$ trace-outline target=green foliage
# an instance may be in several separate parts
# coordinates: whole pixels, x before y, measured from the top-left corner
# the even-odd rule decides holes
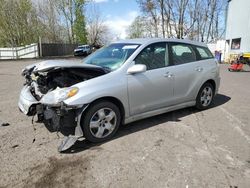
[[[0,0],[0,47],[11,46],[17,46],[29,44],[38,42],[38,38],[41,37],[43,42],[49,42],[53,43],[57,42],[82,43],[87,43],[87,35],[85,19],[84,12],[85,0],[43,0],[33,4],[33,0]]]
[[[83,10],[85,2],[84,0],[76,0],[75,3],[76,3],[75,12],[74,30],[75,38],[76,42],[82,44],[86,44],[87,42],[87,35],[86,26],[85,17],[83,13]]]
[[[39,22],[36,16],[36,13],[32,6],[32,4],[30,0],[1,0],[0,3],[1,4],[0,9],[0,46],[11,46],[24,45],[36,42],[38,38],[40,32],[39,31]]]

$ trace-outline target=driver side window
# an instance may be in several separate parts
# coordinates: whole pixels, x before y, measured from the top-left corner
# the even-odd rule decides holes
[[[161,42],[159,43],[155,43],[150,45],[143,49],[140,53],[135,59],[135,64],[142,64],[146,65],[148,71],[149,70],[156,69],[165,67],[169,65],[168,54],[168,50],[167,46],[165,42]]]

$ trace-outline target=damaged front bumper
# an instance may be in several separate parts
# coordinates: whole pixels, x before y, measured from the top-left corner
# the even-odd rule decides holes
[[[18,106],[20,110],[21,111],[25,114],[29,116],[35,115],[33,114],[35,109],[35,105],[39,103],[31,93],[30,90],[30,86],[25,85],[21,91],[19,99]]]
[[[84,112],[88,105],[73,106],[69,106],[61,102],[58,104],[53,105],[43,104],[36,100],[32,94],[29,86],[24,86],[21,92],[18,104],[19,109],[25,114],[29,116],[33,116],[37,115],[38,122],[44,123],[45,127],[51,132],[61,132],[65,137],[63,141],[59,147],[60,152],[65,150],[69,148],[76,142],[78,138],[83,137],[83,132],[81,128],[81,121],[82,113]]]

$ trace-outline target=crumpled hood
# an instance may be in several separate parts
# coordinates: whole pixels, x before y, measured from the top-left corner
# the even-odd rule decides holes
[[[33,71],[36,72],[43,71],[47,71],[51,69],[60,68],[64,68],[62,67],[69,68],[81,68],[98,69],[102,69],[101,67],[94,65],[86,64],[80,61],[73,61],[75,62],[64,60],[46,60],[41,62],[29,65],[24,69],[28,70],[34,67]]]

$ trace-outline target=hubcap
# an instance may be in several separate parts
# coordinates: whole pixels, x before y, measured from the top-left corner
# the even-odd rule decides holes
[[[95,112],[94,114],[90,120],[90,125],[89,123],[90,129],[90,131],[93,136],[97,138],[104,138],[111,134],[115,128],[117,120],[117,118],[116,114],[112,109],[108,108],[102,108]]]
[[[211,102],[212,101],[213,93],[212,89],[209,87],[205,87],[202,92],[201,95],[201,103],[204,107],[208,106]]]

